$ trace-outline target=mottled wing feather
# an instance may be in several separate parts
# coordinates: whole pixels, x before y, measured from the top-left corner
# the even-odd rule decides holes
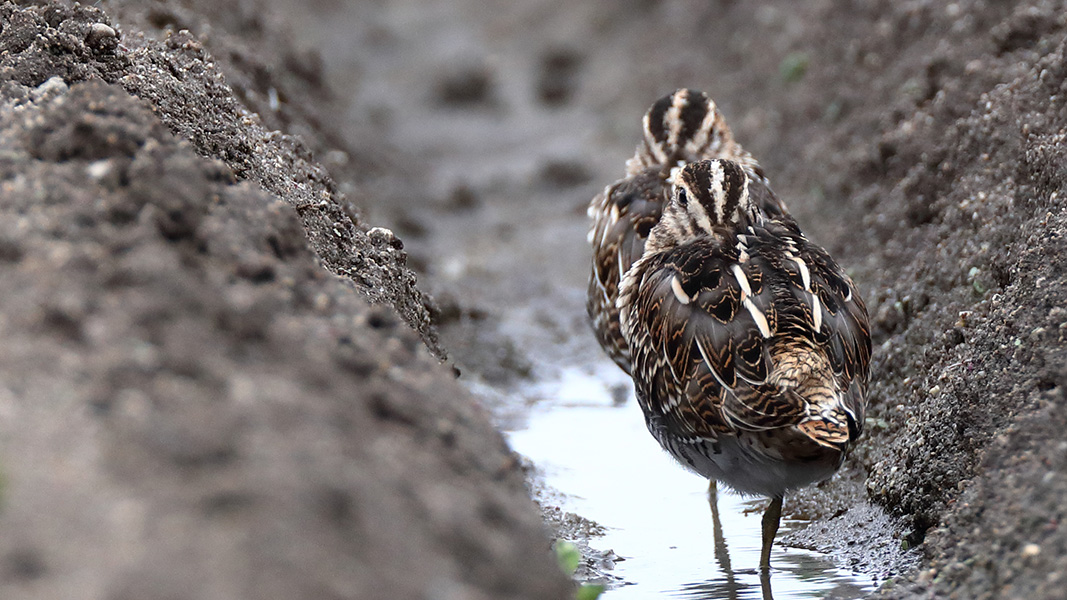
[[[870,352],[866,313],[851,281],[824,252],[808,242],[787,216],[780,220],[764,221],[742,230],[739,237],[725,228],[716,231],[716,236],[700,238],[643,260],[640,264],[642,283],[636,287],[629,329],[634,352],[632,359],[640,400],[674,435],[712,438],[724,431],[774,429],[802,423],[811,415],[807,400],[781,389],[769,381],[776,354],[789,351],[789,344],[825,351],[842,388],[861,387],[868,373]]]
[[[630,373],[630,359],[628,345],[621,333],[617,305],[618,290],[623,274],[642,256],[646,239],[653,226],[658,222],[667,194],[666,182],[658,169],[650,169],[637,175],[616,182],[595,198],[590,206],[595,221],[590,236],[593,247],[593,264],[587,301],[587,310],[599,343],[616,363],[626,372]]]
[[[760,270],[765,273],[784,273],[790,286],[782,286],[784,305],[789,307],[789,294],[799,301],[795,310],[786,312],[778,329],[813,340],[817,346],[825,350],[836,374],[848,383],[857,378],[865,382],[868,378],[871,353],[868,319],[866,309],[853,282],[824,250],[808,241],[788,216],[752,228],[746,238],[754,255],[765,261]],[[816,330],[813,309],[820,308],[820,327]],[[806,268],[808,283],[806,288],[800,264]],[[813,295],[819,298],[817,306],[813,301]]]
[[[839,443],[859,434],[863,422],[865,384],[868,378],[871,352],[867,312],[853,282],[823,249],[807,241],[791,218],[786,216],[762,224],[749,230],[755,235],[746,238],[753,247],[754,255],[768,257],[770,264],[763,270],[767,273],[784,273],[789,285],[782,287],[784,301],[780,305],[778,330],[786,334],[795,343],[815,348],[828,360],[837,389],[842,390],[845,408],[851,413],[855,431],[849,432],[849,419],[840,411],[836,396],[814,394],[808,396],[809,411],[821,412],[825,419],[806,419],[800,428],[810,435],[826,442]]]
[[[637,287],[633,308],[634,321],[630,325],[634,353],[635,382],[645,410],[657,416],[674,436],[715,438],[718,433],[732,428],[723,402],[732,402],[731,397],[749,386],[738,377],[739,346],[750,339],[749,329],[758,334],[755,323],[740,314],[741,287],[729,271],[730,249],[708,238],[655,256],[641,266],[645,268],[643,280]],[[759,369],[746,364],[748,374]]]
[[[823,308],[823,329],[827,338],[823,345],[835,374],[840,380],[843,388],[849,390],[845,398],[847,408],[853,413],[857,435],[861,432],[865,416],[865,387],[869,377],[872,348],[870,338],[869,322],[866,308],[858,291],[852,281],[829,256],[823,249],[810,245],[805,255],[811,264],[812,278]]]

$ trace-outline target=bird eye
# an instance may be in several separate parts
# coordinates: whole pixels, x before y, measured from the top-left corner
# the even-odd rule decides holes
[[[687,195],[685,190],[679,187],[677,198],[678,202],[682,207],[686,207],[688,200]]]

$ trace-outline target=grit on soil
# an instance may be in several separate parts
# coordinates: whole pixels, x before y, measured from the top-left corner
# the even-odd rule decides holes
[[[1067,597],[1067,441],[1067,356],[1062,348],[1067,327],[1067,4],[1061,0],[880,2],[873,0],[764,1],[628,0],[610,3],[395,0],[359,2],[272,0],[264,2],[99,2],[99,9],[44,2],[0,5],[0,325],[5,342],[0,351],[0,584],[4,597],[417,597],[430,587],[462,597],[561,597],[567,594],[509,451],[466,391],[431,356],[447,350],[469,379],[499,384],[542,373],[540,363],[598,351],[581,315],[587,259],[584,204],[618,176],[637,139],[639,117],[652,100],[682,85],[708,91],[811,237],[829,249],[866,294],[876,343],[866,438],[838,477],[790,502],[793,510],[820,521],[791,542],[824,550],[862,567],[872,550],[853,534],[872,515],[890,514],[903,544],[921,549],[924,565],[881,588],[881,597]],[[409,261],[441,308],[418,289]],[[401,240],[364,222],[388,224]]]

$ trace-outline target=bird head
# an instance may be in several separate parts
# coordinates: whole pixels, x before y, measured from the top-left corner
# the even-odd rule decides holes
[[[737,225],[743,216],[753,212],[753,205],[749,193],[750,178],[740,164],[729,160],[714,159],[688,163],[674,171],[671,197],[665,208],[660,221],[650,235],[649,242],[654,251],[679,244],[689,239],[703,235],[712,235],[715,227]]]
[[[734,144],[732,135],[712,99],[702,92],[683,88],[656,101],[645,114],[643,120],[644,148],[648,164],[672,165],[679,161],[689,162],[697,160],[708,153],[723,150],[724,146],[732,149]]]

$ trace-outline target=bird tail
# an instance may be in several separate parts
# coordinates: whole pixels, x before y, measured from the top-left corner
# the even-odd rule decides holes
[[[786,390],[800,402],[802,416],[795,426],[798,431],[820,446],[843,450],[856,441],[862,433],[863,411],[863,385],[855,380],[846,389],[842,389],[841,379],[834,374],[825,356],[814,348],[795,347],[777,355],[776,368],[770,377],[776,386]]]

